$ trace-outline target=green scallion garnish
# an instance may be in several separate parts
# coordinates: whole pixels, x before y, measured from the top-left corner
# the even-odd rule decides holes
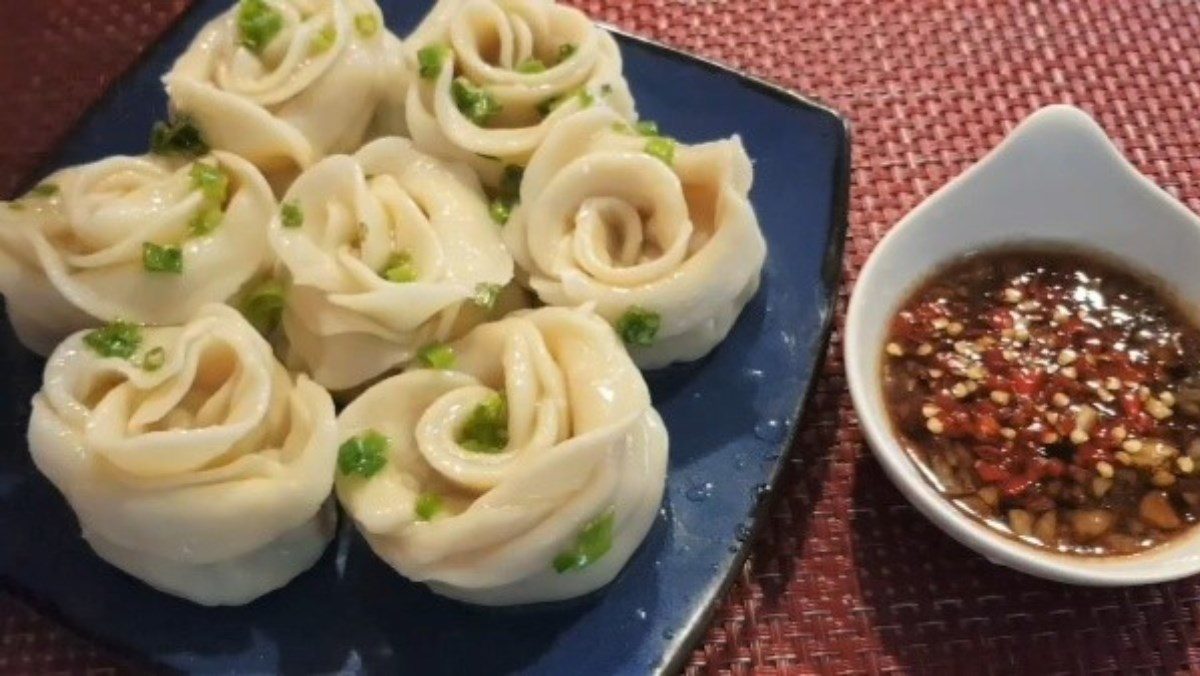
[[[492,454],[502,452],[508,443],[508,415],[505,397],[495,393],[476,406],[460,431],[457,439],[460,446],[472,452]]]
[[[669,138],[658,136],[648,138],[643,150],[648,154],[659,159],[669,166],[673,165],[676,144],[674,140]]]
[[[298,203],[294,201],[287,202],[282,205],[280,214],[281,220],[281,224],[286,228],[297,228],[302,226],[304,222],[304,215]]]
[[[599,559],[611,549],[614,534],[615,512],[611,509],[590,523],[579,533],[573,546],[569,549],[560,553],[553,561],[553,567],[559,574],[574,570],[579,570],[587,567]]]
[[[181,116],[169,122],[157,121],[153,127],[151,137],[151,152],[160,155],[174,155],[190,157],[200,156],[209,152],[209,147],[200,130],[187,116]]]
[[[183,254],[179,246],[161,245],[150,242],[144,242],[142,259],[145,271],[153,273],[160,273],[181,274],[183,270]]]
[[[285,304],[284,287],[279,281],[271,279],[263,282],[244,296],[239,306],[239,310],[251,325],[263,335],[268,335],[278,326]]]
[[[619,319],[616,325],[617,332],[626,344],[638,346],[649,346],[653,344],[661,325],[661,318],[659,314],[637,306],[628,309]]]
[[[387,280],[397,283],[409,283],[417,280],[420,275],[410,253],[406,251],[401,251],[392,254],[381,274]]]
[[[378,16],[372,13],[366,12],[355,15],[354,19],[355,27],[358,33],[364,38],[369,38],[375,35],[379,31],[380,25],[380,21]]]
[[[443,500],[439,494],[427,492],[419,495],[416,501],[415,508],[415,512],[418,521],[430,521],[435,516],[443,510]]]
[[[483,126],[490,120],[502,111],[502,107],[490,93],[474,86],[464,78],[460,77],[454,80],[451,87],[451,93],[456,105],[460,112],[478,126]]]
[[[370,478],[379,472],[386,464],[389,443],[387,437],[374,430],[368,430],[362,434],[351,438],[342,444],[339,448],[337,462],[339,470],[343,475],[351,475],[356,474],[365,478]]]
[[[282,31],[284,23],[283,16],[264,0],[241,0],[237,17],[237,24],[241,44],[256,53],[261,53],[270,42]]]
[[[144,370],[153,372],[162,367],[165,362],[166,354],[165,349],[160,346],[151,349],[144,354],[141,361],[141,366]]]
[[[140,327],[130,323],[118,320],[110,323],[103,327],[92,331],[86,334],[83,339],[87,346],[103,357],[127,359],[136,353],[142,342],[142,336]]]
[[[447,45],[436,43],[425,47],[419,50],[417,55],[419,68],[418,72],[420,77],[424,79],[436,79],[440,74],[444,64],[451,53],[451,49]]]
[[[430,368],[442,370],[452,369],[455,364],[456,359],[454,351],[450,346],[438,343],[434,343],[423,348],[418,352],[418,359],[426,366]]]

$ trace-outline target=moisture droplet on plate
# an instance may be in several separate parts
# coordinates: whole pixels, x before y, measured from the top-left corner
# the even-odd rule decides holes
[[[754,432],[756,437],[764,441],[776,443],[782,441],[784,436],[784,427],[779,420],[773,419],[768,419],[756,424]]]
[[[639,608],[635,612],[636,617],[640,620],[646,620],[647,614],[644,609]]]
[[[685,492],[685,496],[689,501],[696,502],[701,502],[712,496],[713,484],[710,482],[701,483],[694,484]]]
[[[746,374],[750,379],[755,380],[762,379],[764,372],[760,369],[752,369],[746,369]]]
[[[749,461],[747,454],[743,453],[736,453],[734,460],[735,468],[740,470],[741,469],[745,469]]]

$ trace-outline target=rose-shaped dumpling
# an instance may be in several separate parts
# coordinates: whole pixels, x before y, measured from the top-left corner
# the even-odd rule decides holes
[[[182,327],[141,328],[124,322],[73,335],[59,346],[47,363],[42,391],[34,397],[28,442],[36,465],[64,495],[78,517],[85,539],[102,558],[160,590],[207,605],[241,604],[285,584],[317,560],[335,530],[331,492],[337,445],[335,411],[329,394],[301,375],[295,382],[275,359],[267,342],[236,312],[224,305],[209,305]]]
[[[545,308],[517,313],[478,327],[461,340],[443,348],[441,364],[454,370],[416,369],[377,383],[351,404],[339,416],[340,451],[336,494],[376,553],[407,578],[429,584],[436,592],[471,603],[501,605],[559,600],[584,594],[612,580],[645,536],[658,510],[664,487],[668,440],[662,421],[652,406],[645,382],[609,326],[588,309]]]
[[[442,0],[405,44],[409,69],[406,116],[410,134],[419,148],[436,155],[470,162],[489,185],[497,185],[504,165],[524,165],[549,131],[561,118],[601,100],[626,118],[634,119],[634,104],[622,72],[621,55],[614,39],[579,11],[548,0]]]
[[[512,279],[513,263],[502,243],[497,225],[490,219],[481,188],[467,166],[446,164],[414,150],[406,139],[386,138],[370,143],[353,156],[332,156],[320,162],[296,179],[284,200],[280,214],[270,225],[270,240],[289,281],[282,322],[294,359],[321,384],[336,391],[351,388],[409,361],[423,345],[456,337],[494,311],[498,291]]]
[[[520,188],[520,202],[504,231],[504,239],[530,286],[545,304],[563,306],[594,303],[596,312],[614,324],[640,367],[655,368],[672,362],[699,359],[724,339],[747,301],[757,290],[767,249],[748,195],[752,181],[752,167],[739,138],[688,146],[658,135],[654,125],[643,123],[630,128],[615,113],[599,108],[578,113],[558,125],[531,160]]]
[[[157,156],[115,157],[58,171],[20,200],[0,206],[0,291],[6,298],[9,317],[23,345],[46,356],[60,340],[77,330],[118,319],[149,324],[177,324],[186,321],[205,303],[225,301],[267,263],[266,227],[276,210],[276,201],[267,182],[252,165],[234,155],[217,152],[189,163]]]
[[[204,27],[164,79],[174,114],[192,121],[210,146],[237,153],[270,174],[281,174],[289,178],[327,154],[353,151],[361,145],[372,119],[392,101],[401,102],[405,79],[400,42],[384,28],[382,16],[374,0],[243,0]]]

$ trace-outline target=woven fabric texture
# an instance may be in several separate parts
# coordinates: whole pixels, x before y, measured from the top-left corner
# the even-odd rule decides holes
[[[1069,102],[1091,112],[1141,170],[1200,212],[1200,4],[1171,0],[1061,0],[1050,2],[1003,0],[571,0],[594,17],[775,81],[830,103],[850,118],[854,129],[852,201],[841,310],[862,264],[880,238],[902,215],[993,147],[1021,119],[1046,103]],[[1119,591],[1082,589],[1045,582],[993,566],[933,528],[893,488],[863,444],[844,382],[839,335],[835,332],[825,370],[767,521],[748,562],[689,662],[688,673],[777,674],[907,672],[957,673],[1200,672],[1200,579]],[[0,114],[0,195],[22,184],[73,121],[188,0],[43,0],[0,4],[0,88],[8,95]],[[122,663],[12,598],[0,595],[0,672],[124,670]]]

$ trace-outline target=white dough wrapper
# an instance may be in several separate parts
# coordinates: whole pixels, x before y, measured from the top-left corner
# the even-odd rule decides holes
[[[48,355],[63,338],[81,329],[117,320],[159,325],[184,323],[206,303],[226,301],[268,263],[267,226],[278,206],[268,183],[254,166],[239,157],[219,151],[193,162],[150,155],[142,157],[118,156],[58,171],[22,199],[0,206],[0,292],[5,296],[9,318],[22,344],[41,355]],[[196,162],[219,169],[229,182],[220,222],[205,234],[197,234],[192,224],[213,204],[191,174]],[[180,274],[147,271],[143,260],[145,244],[180,247],[183,265]]]
[[[474,604],[505,605],[561,600],[585,594],[611,582],[646,535],[657,514],[664,489],[668,436],[641,376],[610,327],[588,309],[544,308],[520,312],[478,327],[453,345],[457,362],[452,372],[417,368],[375,384],[341,413],[338,425],[342,441],[373,430],[388,438],[387,463],[371,477],[339,472],[336,483],[338,497],[376,553],[407,578],[428,584],[435,592]],[[502,392],[507,402],[507,445],[495,453],[469,451],[460,442],[461,431],[477,406]],[[572,550],[582,532],[610,517],[611,546],[588,565],[558,571],[555,560]],[[425,521],[415,511],[420,496],[437,495],[442,510]]]
[[[207,605],[244,603],[285,584],[315,562],[334,534],[334,518],[328,506],[336,457],[336,418],[330,394],[302,375],[294,381],[276,360],[265,340],[235,311],[225,305],[209,305],[182,327],[140,328],[141,344],[130,358],[102,357],[81,331],[65,340],[47,361],[42,390],[34,397],[28,444],[35,464],[68,500],[92,549],[112,564],[166,592]],[[146,355],[161,347],[163,358],[158,368],[146,368]]]
[[[374,118],[397,115],[392,109],[402,105],[406,78],[400,41],[385,28],[381,12],[374,0],[264,0],[269,12],[279,15],[280,28],[260,51],[250,48],[239,30],[239,13],[247,0],[243,0],[205,26],[163,79],[174,114],[190,118],[211,146],[236,153],[253,163],[281,184],[326,155],[354,151],[362,144]]]
[[[552,128],[572,112],[601,101],[627,119],[636,119],[634,102],[622,72],[622,59],[615,39],[578,10],[549,0],[441,0],[405,43],[409,85],[405,110],[409,132],[418,148],[437,156],[469,162],[489,185],[497,185],[504,165],[524,165]],[[491,96],[500,109],[481,126],[462,112],[456,103],[453,87],[456,77]],[[441,44],[451,49],[437,77],[421,77],[418,54],[422,48]],[[527,72],[535,59],[545,70]]]
[[[520,201],[504,231],[505,241],[528,284],[545,304],[565,307],[594,302],[596,312],[615,325],[629,309],[640,308],[657,314],[661,322],[653,345],[629,347],[634,361],[643,369],[702,358],[725,338],[742,309],[758,288],[767,248],[748,196],[753,176],[751,163],[738,137],[696,145],[675,145],[671,164],[647,152],[650,143],[663,144],[667,139],[643,137],[627,128],[618,114],[598,108],[580,112],[556,126],[528,164],[520,190]]]
[[[315,381],[333,390],[349,389],[405,364],[426,344],[450,340],[503,308],[484,309],[476,305],[475,296],[489,287],[503,287],[513,279],[513,261],[502,243],[497,224],[491,219],[478,181],[466,166],[447,164],[415,150],[407,139],[387,138],[370,143],[353,156],[332,156],[316,164],[295,181],[284,200],[287,209],[297,209],[303,222],[290,228],[280,214],[270,225],[270,243],[289,279],[282,322],[290,347],[292,361],[312,374]],[[400,257],[407,257],[409,281],[391,281],[383,275]]]

